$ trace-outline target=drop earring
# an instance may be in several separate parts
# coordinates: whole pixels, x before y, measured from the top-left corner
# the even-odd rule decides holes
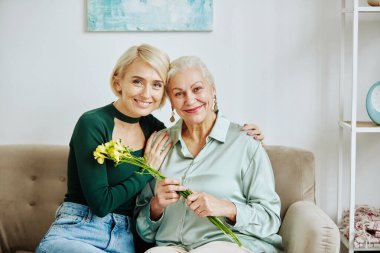
[[[218,107],[216,95],[214,95],[213,100],[213,105],[212,109],[214,112],[218,112]]]
[[[175,121],[175,117],[173,116],[175,116],[174,109],[172,106],[172,110],[170,120],[171,124],[173,125]]]

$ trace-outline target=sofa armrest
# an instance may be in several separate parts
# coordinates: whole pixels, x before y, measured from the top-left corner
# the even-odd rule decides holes
[[[282,237],[286,253],[305,253],[330,252],[339,253],[340,243],[340,234],[337,225],[318,207],[313,203],[309,201],[299,201],[292,204],[287,211],[280,229],[280,234]]]

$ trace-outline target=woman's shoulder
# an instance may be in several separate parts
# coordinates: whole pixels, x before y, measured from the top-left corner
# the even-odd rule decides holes
[[[246,145],[246,146],[254,151],[261,145],[260,141],[255,140],[252,136],[247,135],[246,131],[242,131],[242,125],[234,122],[230,122],[230,125],[227,134],[226,139],[229,141],[240,142],[242,147]]]
[[[106,106],[105,106],[90,110],[83,113],[80,117],[78,121],[78,124],[93,125],[95,125],[105,121],[108,118],[109,114],[107,109],[108,105]]]
[[[107,129],[111,128],[112,122],[112,117],[108,116],[106,112],[104,111],[104,107],[96,108],[97,109],[90,110],[82,114],[79,118],[74,128],[72,136],[72,140],[76,140],[79,139],[83,141],[87,138],[91,138],[95,136],[103,136],[107,133]]]

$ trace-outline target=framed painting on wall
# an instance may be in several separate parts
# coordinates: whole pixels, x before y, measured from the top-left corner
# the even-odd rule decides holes
[[[213,20],[213,0],[87,0],[87,17],[88,31],[178,31],[211,31]]]

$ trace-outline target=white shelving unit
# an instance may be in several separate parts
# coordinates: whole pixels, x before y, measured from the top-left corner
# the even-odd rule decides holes
[[[356,168],[357,134],[364,133],[380,133],[380,126],[370,122],[357,121],[357,97],[358,75],[358,59],[359,27],[359,15],[365,15],[365,13],[376,12],[380,14],[380,7],[365,7],[359,6],[359,0],[347,0],[354,5],[350,8],[346,8],[346,0],[341,0],[342,5],[341,22],[341,55],[340,78],[339,116],[340,118],[339,127],[340,125],[339,137],[340,141],[339,148],[338,186],[338,218],[337,223],[341,225],[342,219],[342,192],[343,162],[344,158],[343,153],[343,131],[348,131],[350,134],[350,189],[349,208],[350,212],[349,223],[349,241],[342,234],[341,237],[342,244],[346,246],[350,253],[358,251],[380,251],[380,248],[367,248],[363,249],[354,248],[354,215],[355,211],[356,175]],[[352,15],[352,48],[350,52],[352,53],[352,83],[349,85],[345,80],[345,54],[346,50],[345,46],[346,36],[345,32],[346,26],[346,18],[348,15]],[[350,87],[351,86],[352,91],[351,108],[351,118],[348,122],[344,120],[344,88]]]

